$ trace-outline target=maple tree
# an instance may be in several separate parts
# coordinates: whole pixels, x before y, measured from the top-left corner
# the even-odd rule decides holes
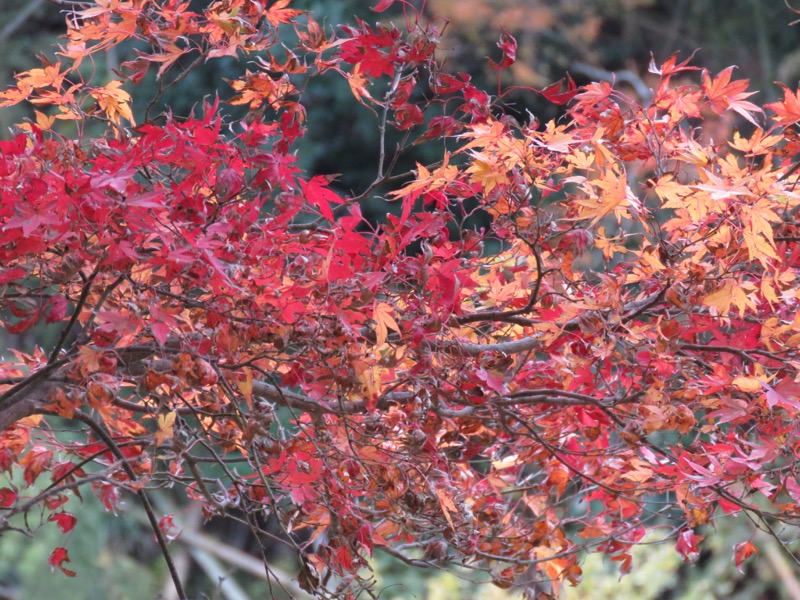
[[[653,530],[689,561],[697,557],[709,522],[742,513],[767,530],[800,520],[800,479],[794,459],[800,444],[798,276],[800,244],[798,175],[800,92],[785,88],[782,100],[760,108],[731,68],[714,76],[674,57],[650,68],[659,79],[649,104],[641,106],[604,82],[576,88],[571,79],[541,91],[548,100],[569,107],[560,122],[520,124],[502,114],[502,99],[476,88],[467,75],[446,72],[436,59],[438,29],[401,1],[381,0],[373,9],[403,8],[403,18],[373,25],[358,20],[330,31],[288,1],[218,0],[195,12],[179,0],[99,0],[69,4],[68,34],[54,61],[17,75],[16,85],[0,93],[0,106],[26,103],[34,112],[0,148],[0,308],[8,334],[37,330],[50,342],[30,350],[10,347],[0,366],[0,468],[11,475],[0,488],[0,530],[49,522],[65,533],[77,525],[65,504],[88,486],[111,511],[127,493],[140,499],[182,598],[186,596],[170,557],[171,519],[156,516],[149,495],[163,487],[179,488],[209,516],[237,516],[259,532],[267,515],[276,518],[301,560],[300,585],[321,597],[353,597],[372,585],[368,558],[378,550],[419,568],[458,565],[502,587],[517,585],[536,597],[580,581],[582,554],[602,551],[625,573],[632,567],[630,549]],[[382,134],[371,187],[344,194],[331,176],[302,173],[294,150],[306,127],[303,83],[316,76],[342,77]],[[193,115],[152,114],[158,98],[138,98],[135,85],[155,70],[162,93],[203,62],[236,57],[228,100],[200,99]],[[397,173],[398,158],[428,140],[446,140],[441,161]],[[110,81],[85,66],[114,46],[129,57]],[[381,193],[397,208],[381,224],[365,220],[359,206]],[[711,139],[703,127],[733,113],[744,126],[722,139]],[[490,65],[501,70],[514,65],[516,44],[506,35]],[[759,550],[752,540],[738,540],[731,558],[739,565]],[[49,562],[70,576],[68,548],[57,547]],[[479,211],[491,226],[474,230],[463,225]],[[396,148],[385,144],[390,127],[404,134]]]

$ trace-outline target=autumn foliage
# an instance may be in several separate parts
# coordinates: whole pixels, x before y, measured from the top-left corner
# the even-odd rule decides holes
[[[652,66],[654,93],[644,106],[603,82],[576,88],[571,79],[542,93],[568,110],[559,122],[518,121],[505,115],[501,98],[476,88],[467,75],[445,71],[437,61],[438,20],[427,21],[402,2],[380,1],[375,10],[404,9],[394,20],[328,28],[287,1],[217,0],[198,13],[179,0],[96,0],[69,9],[67,37],[53,61],[16,76],[16,85],[0,93],[0,106],[26,103],[33,115],[0,144],[0,308],[10,344],[0,365],[0,469],[12,475],[0,485],[0,526],[8,530],[18,515],[36,516],[67,532],[77,525],[64,503],[90,488],[111,511],[129,494],[142,501],[169,563],[168,538],[148,499],[159,488],[176,487],[210,516],[241,515],[256,529],[270,516],[282,523],[285,542],[299,549],[301,585],[322,597],[344,598],[370,584],[370,555],[380,550],[418,567],[459,565],[504,587],[518,585],[534,597],[580,581],[582,555],[602,551],[626,573],[633,565],[629,549],[645,538],[670,540],[688,561],[697,556],[714,519],[745,513],[758,524],[800,520],[800,445],[799,190],[794,158],[799,152],[800,95],[787,87],[782,101],[760,107],[732,68],[714,75],[673,57]],[[370,189],[343,191],[328,174],[310,176],[297,166],[296,147],[313,115],[303,105],[304,84],[312,77],[342,77],[381,135]],[[158,99],[137,96],[137,84],[155,71],[162,90],[176,85],[199,63],[236,57],[238,74],[219,84],[223,100],[199,97],[193,115],[154,114]],[[440,161],[402,173],[397,158],[429,140],[445,139]],[[91,67],[95,57],[114,47],[126,57],[112,80]],[[394,207],[380,224],[363,219],[360,207],[380,194]],[[516,43],[506,36],[491,64],[500,71],[514,64]],[[68,550],[54,548],[50,563],[70,576]],[[28,330],[47,342],[33,349],[14,346]],[[750,540],[737,540],[737,563],[758,552]],[[396,148],[384,142],[390,128],[404,133]],[[475,213],[489,226],[465,228]]]

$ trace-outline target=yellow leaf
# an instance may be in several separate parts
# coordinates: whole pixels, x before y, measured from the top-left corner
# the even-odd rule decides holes
[[[732,382],[733,385],[743,392],[754,393],[760,391],[762,388],[762,382],[758,379],[751,377],[740,376],[735,378]]]
[[[766,276],[761,283],[761,290],[762,294],[767,301],[772,305],[779,304],[779,299],[772,284]]]
[[[374,366],[365,366],[361,370],[357,364],[356,369],[358,378],[362,385],[364,395],[372,400],[377,400],[381,393],[382,385],[382,373],[380,367]]]
[[[573,153],[567,157],[567,161],[573,166],[575,170],[583,170],[588,171],[593,168],[595,158],[594,154],[588,154],[578,149],[573,151]]]
[[[444,515],[451,529],[455,532],[455,528],[450,513],[458,513],[458,509],[447,495],[445,491],[441,489],[437,490],[437,495]]]
[[[724,285],[706,296],[703,300],[704,305],[715,308],[720,315],[725,315],[730,309],[732,304],[738,309],[740,317],[743,316],[745,309],[748,308],[755,310],[755,305],[750,299],[736,280],[727,280]]]
[[[565,153],[569,153],[572,147],[582,144],[582,140],[573,133],[562,126],[556,126],[553,120],[546,124],[546,131],[541,133],[533,138],[532,141],[535,145],[544,147],[554,152]]]
[[[613,165],[615,162],[615,158],[612,152],[603,144],[602,144],[600,139],[595,139],[594,144],[596,155],[595,157],[598,167],[603,167],[607,165]]]
[[[596,234],[594,243],[596,248],[600,250],[606,260],[611,260],[616,252],[627,253],[629,249],[617,242],[625,243],[623,236],[619,236],[611,238],[606,237],[605,228],[603,227],[599,227]]]
[[[643,483],[651,479],[653,475],[653,472],[645,462],[635,458],[630,460],[629,464],[633,469],[622,474],[622,478],[638,483]]]
[[[52,126],[55,120],[55,116],[49,116],[37,110],[35,111],[36,119],[36,123],[37,127],[43,131],[49,130]]]
[[[174,424],[177,413],[174,411],[166,414],[158,414],[158,431],[156,432],[154,437],[156,445],[163,445],[166,441],[171,440],[174,436]]]
[[[253,371],[248,367],[244,367],[242,370],[245,375],[245,380],[237,380],[237,386],[247,402],[248,408],[252,408],[253,379]]]
[[[103,350],[95,350],[94,348],[86,346],[81,346],[78,351],[78,357],[77,362],[80,367],[80,372],[84,375],[89,375],[100,370],[100,359],[103,353]]]
[[[520,461],[518,454],[513,454],[505,457],[501,459],[492,462],[492,468],[498,471],[507,469],[516,466]]]
[[[748,155],[760,155],[769,152],[769,150],[782,141],[783,137],[779,135],[769,136],[765,136],[764,131],[759,128],[755,130],[749,139],[742,137],[738,131],[733,133],[733,140],[728,142],[729,146],[738,150]]]
[[[367,77],[360,73],[360,64],[356,64],[351,73],[347,77],[352,93],[359,102],[366,105],[364,101],[365,98],[375,103],[375,101],[368,90],[367,85],[369,81]]]
[[[470,174],[470,181],[473,183],[478,183],[482,185],[484,189],[486,195],[499,185],[504,185],[508,183],[508,179],[504,170],[498,167],[498,166],[487,153],[474,153],[472,165],[465,171]]]
[[[658,179],[650,182],[654,190],[664,204],[663,208],[683,208],[685,203],[684,198],[693,193],[693,191],[675,180],[673,175],[664,175]]]
[[[761,200],[748,211],[743,212],[742,219],[744,223],[743,235],[745,243],[748,249],[750,260],[758,260],[765,268],[769,269],[768,259],[780,260],[775,250],[772,222],[780,222],[781,218],[771,210],[766,202]]]
[[[626,174],[623,172],[619,174],[608,168],[597,180],[592,182],[597,189],[597,194],[592,197],[578,199],[575,203],[582,207],[578,218],[585,219],[592,218],[591,225],[593,225],[612,212],[631,205],[632,194],[628,188]]]
[[[410,195],[416,192],[424,193],[434,189],[441,189],[451,184],[459,174],[458,168],[449,164],[449,153],[445,151],[443,160],[441,166],[431,172],[422,164],[417,163],[417,177],[411,182],[400,190],[392,191],[388,195],[397,198]]]
[[[115,80],[111,80],[106,86],[94,89],[89,93],[97,102],[99,107],[113,123],[119,124],[120,117],[127,119],[132,125],[136,124],[130,107],[131,97],[126,91],[122,89],[122,82]]]
[[[31,415],[33,416],[26,417],[17,421],[16,426],[24,428],[32,428],[38,426],[42,420],[42,415]]]
[[[400,328],[392,316],[393,307],[386,303],[380,302],[375,305],[373,313],[373,318],[376,322],[376,342],[379,347],[384,344],[388,335],[389,328],[399,332]]]

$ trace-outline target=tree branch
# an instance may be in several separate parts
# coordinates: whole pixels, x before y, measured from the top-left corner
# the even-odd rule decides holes
[[[147,516],[173,581],[177,593],[180,600],[188,600],[183,588],[181,580],[170,554],[167,542],[160,527],[149,498],[142,487],[135,491]],[[121,463],[123,468],[130,479],[134,482],[138,481],[138,477],[117,445],[114,441],[99,424],[90,417],[76,410],[72,418],[87,425],[103,442]]]
[[[52,350],[48,360],[48,364],[55,362],[63,347],[69,334],[73,329],[76,323],[90,292],[93,283],[99,271],[99,265],[89,276],[84,285],[71,317],[67,325],[62,331],[57,342]]]
[[[36,371],[0,395],[0,431],[4,430],[19,420],[32,415],[49,403],[50,394],[57,389],[59,385],[48,378],[71,360],[68,356],[47,365]]]
[[[456,356],[478,356],[485,352],[493,352],[507,355],[512,354],[517,354],[537,349],[541,346],[539,339],[542,334],[535,334],[528,337],[506,342],[482,343],[463,342],[458,340],[436,341],[428,342],[428,346],[431,350],[447,352]],[[630,302],[624,306],[620,318],[620,322],[627,322],[639,316],[660,302],[669,286],[665,286],[664,288],[639,300]],[[562,324],[554,323],[553,325],[564,331],[574,331],[578,329],[582,318],[590,314],[603,315],[604,311],[592,310],[579,317],[574,318]],[[484,313],[489,321],[495,320],[498,315]],[[529,324],[543,323],[543,321],[531,320]]]

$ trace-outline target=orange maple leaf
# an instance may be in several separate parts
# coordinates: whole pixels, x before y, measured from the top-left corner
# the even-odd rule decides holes
[[[292,9],[286,8],[291,2],[291,0],[277,0],[266,12],[266,17],[269,23],[276,27],[282,23],[287,24],[293,23],[295,18],[306,13],[304,10]]]
[[[122,89],[122,82],[117,80],[112,80],[105,87],[94,88],[90,91],[90,95],[97,101],[99,107],[113,123],[119,124],[121,117],[127,119],[132,125],[136,124],[130,107],[131,97],[126,91]]]
[[[356,64],[352,70],[351,73],[346,76],[352,92],[357,100],[362,104],[367,105],[363,98],[365,98],[373,102],[377,102],[371,95],[367,88],[368,79],[360,70],[360,64]]]
[[[792,92],[787,86],[780,84],[783,88],[783,92],[784,96],[782,102],[769,103],[764,106],[776,113],[775,120],[782,125],[790,125],[800,121],[800,89],[796,92]]]
[[[167,441],[171,440],[174,436],[174,424],[177,413],[173,411],[166,414],[158,414],[158,431],[155,432],[154,439],[157,446],[161,446]]]
[[[735,280],[729,279],[719,288],[704,297],[702,301],[704,305],[715,308],[718,314],[723,316],[727,314],[733,304],[739,310],[740,317],[744,315],[745,309],[748,308],[755,310],[755,305],[742,288],[741,284]]]
[[[702,88],[711,103],[711,110],[720,115],[728,109],[733,110],[758,127],[752,113],[763,113],[762,109],[754,104],[745,100],[747,98],[755,94],[755,92],[746,92],[750,80],[737,80],[731,81],[731,76],[733,72],[733,67],[729,67],[720,72],[716,78],[712,78],[706,69],[702,74]]]
[[[48,88],[59,90],[63,82],[66,73],[61,71],[61,63],[57,62],[53,64],[47,64],[42,68],[35,68],[16,75],[17,85],[0,93],[0,107],[12,105],[27,99],[37,90]],[[52,97],[52,91],[47,95]]]
[[[391,305],[383,302],[378,302],[375,306],[373,313],[373,318],[376,322],[376,342],[378,347],[384,344],[388,335],[389,328],[399,332],[400,328],[392,315],[393,309]]]

